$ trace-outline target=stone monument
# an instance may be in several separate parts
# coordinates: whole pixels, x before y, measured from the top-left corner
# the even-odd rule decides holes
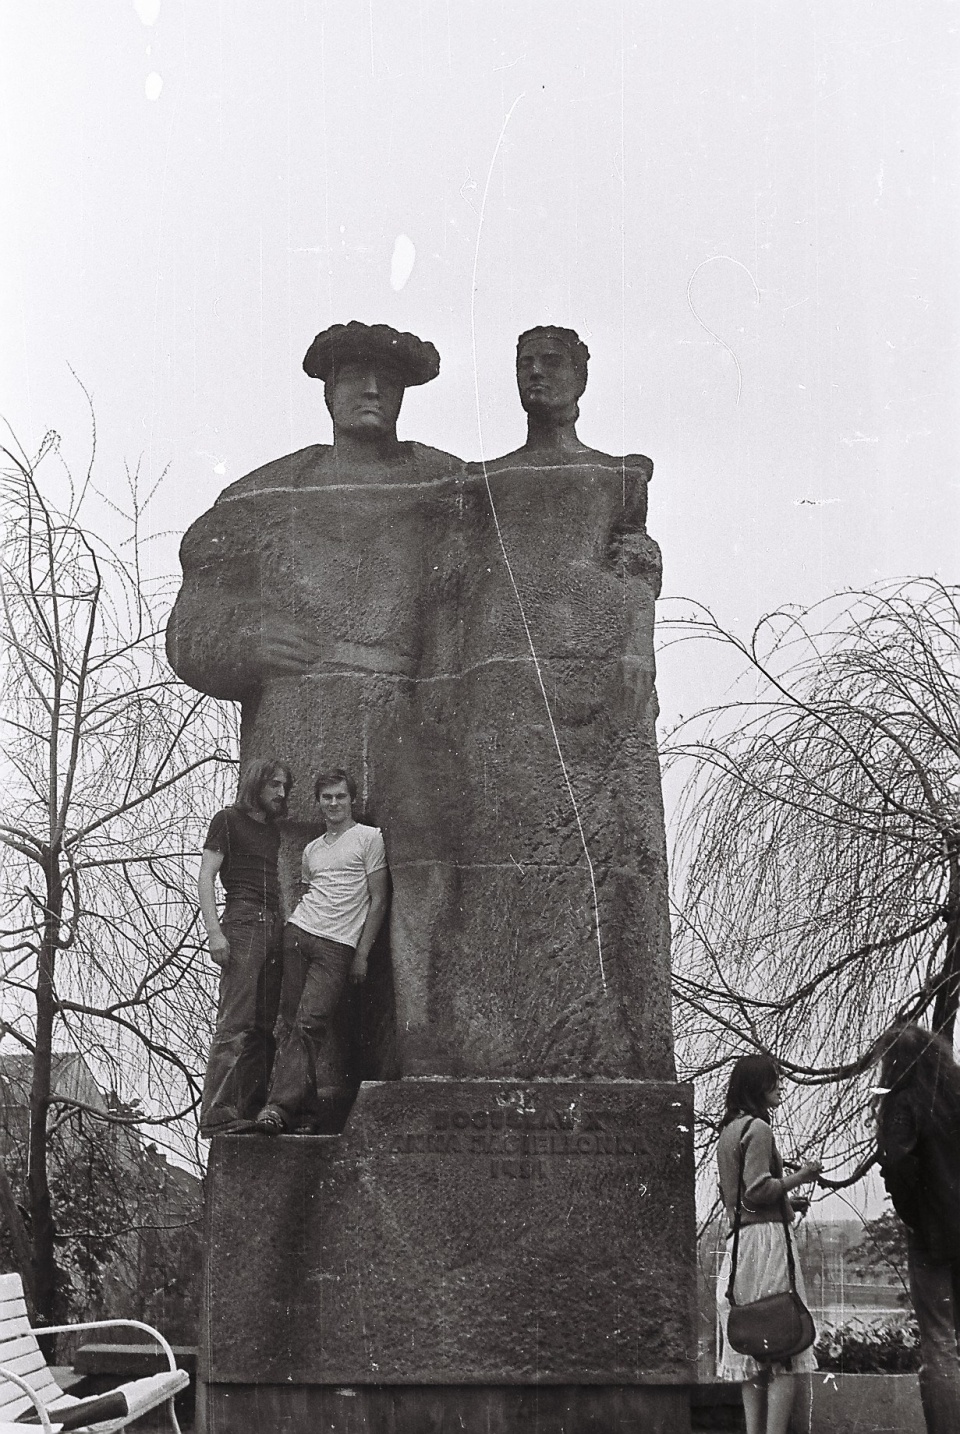
[[[207,1428],[226,1434],[262,1425],[292,1430],[536,1430],[543,1434],[688,1427],[683,1385],[693,1378],[694,1243],[691,1090],[675,1083],[671,1044],[665,846],[655,734],[653,616],[660,552],[644,531],[649,459],[603,455],[580,443],[575,425],[589,354],[572,331],[545,327],[520,336],[516,373],[529,433],[522,449],[477,465],[395,437],[403,387],[437,375],[435,349],[385,327],[347,324],[318,335],[303,366],[325,382],[335,441],[274,461],[231,486],[184,537],[184,583],[168,632],[172,665],[193,686],[241,702],[243,757],[282,755],[297,773],[285,850],[291,873],[313,828],[307,776],[323,765],[355,770],[364,808],[384,831],[394,891],[381,979],[368,999],[368,1073],[340,1135],[215,1141],[210,1158],[204,1368]]]
[[[316,337],[303,360],[307,375],[321,380],[334,428],[334,445],[315,445],[269,463],[231,485],[188,531],[180,548],[184,579],[167,631],[170,663],[183,679],[204,692],[242,704],[241,751],[244,761],[264,752],[282,754],[296,775],[280,859],[282,883],[292,904],[303,846],[319,833],[311,778],[323,765],[344,767],[357,778],[363,813],[387,833],[393,887],[390,964],[384,960],[383,940],[372,966],[366,1024],[370,1032],[366,1074],[400,1075],[391,983],[394,971],[419,961],[419,931],[429,920],[419,865],[442,845],[429,811],[430,788],[420,781],[416,688],[421,672],[430,669],[431,610],[443,603],[434,535],[437,504],[444,503],[463,467],[459,459],[416,442],[397,441],[396,426],[405,388],[434,380],[440,369],[434,345],[382,325],[334,325]],[[344,1081],[345,1053],[335,1049],[325,1061],[328,1086]]]
[[[578,402],[587,382],[587,350],[570,330],[542,327],[520,337],[517,358],[518,388],[529,423],[525,446],[495,461],[469,465],[461,547],[461,650],[455,693],[460,779],[456,791],[460,897],[455,922],[459,963],[470,962],[468,988],[489,993],[472,1011],[482,1030],[458,1030],[458,1049],[474,1056],[472,1074],[672,1079],[666,858],[655,723],[653,624],[661,571],[659,550],[645,530],[650,460],[638,455],[614,458],[586,447],[576,437]],[[491,949],[500,953],[490,981]]]

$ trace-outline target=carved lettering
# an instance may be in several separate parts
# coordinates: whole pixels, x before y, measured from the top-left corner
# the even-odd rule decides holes
[[[490,1173],[492,1177],[498,1178],[528,1180],[533,1179],[542,1180],[547,1177],[547,1171],[542,1161],[526,1159],[493,1159],[490,1164]]]
[[[594,1112],[583,1111],[578,1118],[572,1110],[551,1108],[535,1110],[498,1107],[494,1110],[466,1112],[434,1109],[433,1124],[435,1130],[464,1129],[470,1124],[474,1129],[541,1131],[563,1130],[568,1131],[599,1132],[605,1130],[604,1124]]]
[[[544,1163],[544,1157],[579,1158],[599,1163],[609,1161],[635,1163],[640,1153],[639,1136],[609,1132],[597,1115],[583,1110],[578,1119],[570,1109],[547,1108],[539,1111],[498,1108],[493,1110],[455,1111],[436,1109],[432,1112],[432,1132],[410,1132],[400,1136],[394,1148],[397,1153],[421,1155],[463,1155],[489,1158],[491,1174],[502,1179],[546,1178],[556,1167]]]

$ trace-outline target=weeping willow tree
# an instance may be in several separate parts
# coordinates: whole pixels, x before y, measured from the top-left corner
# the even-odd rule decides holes
[[[665,744],[666,764],[683,783],[675,825],[674,977],[678,1042],[687,1075],[697,1077],[703,1111],[717,1112],[731,1059],[752,1049],[773,1053],[797,1088],[790,1103],[806,1155],[823,1155],[835,1165],[865,1155],[872,1143],[868,1091],[875,1039],[896,1018],[917,1020],[952,1037],[960,993],[960,589],[929,578],[837,596],[809,609],[784,609],[763,618],[747,641],[726,630],[702,609],[665,624],[669,640],[718,644],[737,672],[728,700],[680,724]]]
[[[105,504],[93,483],[93,457],[78,483],[60,458],[59,439],[49,433],[34,460],[13,445],[2,450],[3,549],[0,558],[0,643],[2,650],[0,753],[5,789],[0,825],[0,991],[5,1046],[29,1053],[31,1068],[25,1190],[26,1228],[13,1231],[18,1249],[29,1239],[30,1265],[24,1271],[40,1316],[52,1315],[57,1296],[56,1218],[50,1178],[50,1145],[60,1125],[85,1103],[57,1090],[51,1080],[55,1050],[79,1051],[106,1086],[143,1099],[143,1115],[106,1115],[91,1108],[89,1118],[156,1127],[180,1121],[195,1105],[214,1003],[212,974],[197,935],[193,874],[206,814],[219,803],[233,767],[232,737],[221,709],[176,682],[163,657],[162,630],[170,598],[168,582],[148,579],[141,567],[144,499],[136,473],[128,473],[121,500]],[[93,501],[118,536],[114,547],[94,532],[86,515]],[[17,1221],[6,1199],[7,1223]]]

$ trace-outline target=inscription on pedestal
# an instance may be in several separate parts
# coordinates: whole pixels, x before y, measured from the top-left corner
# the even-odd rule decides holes
[[[601,1167],[613,1164],[624,1175],[625,1168],[636,1170],[641,1153],[639,1137],[610,1129],[610,1120],[585,1109],[579,1109],[576,1101],[565,1107],[553,1106],[538,1109],[501,1099],[493,1106],[468,1112],[461,1109],[433,1108],[431,1130],[399,1132],[391,1149],[394,1155],[480,1157],[477,1171],[493,1178],[547,1180],[557,1173],[559,1160],[571,1158],[589,1161]],[[647,1184],[633,1181],[631,1186],[641,1198],[648,1193]]]

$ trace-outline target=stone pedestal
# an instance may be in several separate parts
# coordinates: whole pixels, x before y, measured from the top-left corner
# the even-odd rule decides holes
[[[386,1434],[493,1434],[687,1430],[689,1417],[683,1386],[695,1377],[695,1280],[691,1089],[674,1083],[621,1080],[459,1080],[422,1078],[363,1085],[341,1137],[219,1138],[213,1146],[208,1177],[208,1243],[200,1425],[212,1434],[381,1430]]]

